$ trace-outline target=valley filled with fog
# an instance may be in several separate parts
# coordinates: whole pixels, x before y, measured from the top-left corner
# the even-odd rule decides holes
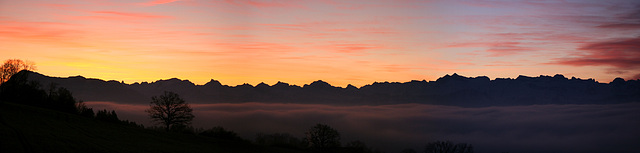
[[[415,104],[338,106],[318,104],[266,103],[250,102],[241,103],[191,104],[195,117],[193,126],[205,128],[221,126],[238,133],[243,138],[252,140],[257,133],[288,133],[300,138],[304,137],[304,132],[317,123],[324,123],[333,127],[341,133],[343,142],[359,140],[375,148],[389,152],[398,152],[406,147],[421,150],[427,142],[439,140],[448,140],[473,144],[477,152],[543,152],[550,151],[573,152],[599,152],[632,150],[635,144],[640,141],[640,133],[637,129],[640,124],[640,103],[633,103],[602,105],[541,105],[486,107],[467,108],[454,106]],[[116,110],[120,118],[137,122],[148,126],[152,125],[144,110],[150,106],[141,104],[126,104],[110,102],[86,102],[87,106],[97,109]]]

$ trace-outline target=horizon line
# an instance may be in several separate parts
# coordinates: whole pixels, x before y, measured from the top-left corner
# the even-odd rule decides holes
[[[151,82],[145,81],[139,82],[127,83],[123,81],[101,79],[99,78],[85,77],[81,75],[69,76],[66,77],[46,75],[39,72],[26,70],[30,72],[39,74],[47,77],[60,78],[62,79],[69,78],[81,77],[87,79],[92,79],[99,80],[107,82],[111,82],[113,81],[128,85],[141,84],[147,83],[149,84],[161,81],[165,81],[175,79],[182,81],[186,81],[197,86],[203,86],[211,82],[215,81],[219,83],[223,86],[235,87],[239,86],[248,85],[255,87],[261,84],[265,84],[270,87],[275,85],[279,83],[283,83],[292,86],[296,86],[303,87],[319,81],[324,82],[334,87],[346,88],[352,86],[357,88],[361,88],[365,86],[372,85],[378,83],[407,83],[416,81],[421,82],[434,82],[445,77],[450,77],[457,76],[469,79],[486,78],[490,81],[501,80],[505,79],[508,80],[515,80],[519,78],[527,78],[556,77],[561,77],[568,80],[579,80],[592,81],[596,83],[603,83],[608,84],[618,79],[622,79],[624,81],[630,81],[635,79],[626,79],[620,77],[616,77],[613,81],[607,83],[598,81],[592,78],[584,79],[573,76],[568,78],[562,74],[549,75],[529,76],[520,74],[515,78],[508,77],[504,78],[497,77],[492,79],[486,75],[480,76],[470,77],[458,74],[454,72],[453,74],[447,74],[435,80],[425,80],[427,79],[417,80],[415,79],[407,81],[402,82],[396,81],[375,81],[371,83],[363,85],[359,87],[349,83],[343,87],[334,85],[328,82],[321,79],[315,80],[310,83],[301,85],[293,84],[288,83],[283,81],[278,81],[272,84],[268,84],[263,81],[254,85],[250,83],[246,83],[235,85],[236,86],[230,85],[222,84],[222,82],[212,78],[207,83],[201,84],[197,84],[193,82],[188,79],[182,79],[175,77],[170,78],[166,79],[159,79]],[[636,79],[636,80],[640,81],[640,79]]]

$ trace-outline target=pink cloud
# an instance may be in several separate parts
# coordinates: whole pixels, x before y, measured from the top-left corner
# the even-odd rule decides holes
[[[483,65],[486,66],[522,66],[524,65],[515,62],[511,62],[499,61],[494,61],[489,64]]]
[[[130,18],[148,19],[159,18],[173,18],[169,16],[158,15],[143,13],[133,13],[127,12],[109,11],[93,11],[92,13],[104,14]]]
[[[614,23],[610,24],[605,24],[597,26],[597,27],[602,28],[619,29],[640,29],[640,23]]]
[[[251,6],[259,8],[306,8],[305,6],[297,4],[298,1],[274,1],[254,0],[225,0],[226,3],[234,5],[242,5]]]
[[[281,30],[285,30],[302,31],[308,31],[307,29],[311,27],[310,25],[298,24],[257,24],[259,25],[269,27],[270,29]]]
[[[348,23],[334,21],[330,22],[326,21],[321,21],[323,22],[305,22],[290,24],[258,24],[256,25],[264,26],[271,29],[283,30],[287,30],[304,31],[311,32],[310,28],[311,29],[319,29],[332,28],[333,25],[347,24]]]
[[[281,52],[293,50],[291,49],[293,48],[287,45],[277,43],[259,42],[252,42],[254,43],[238,44],[237,43],[236,49],[245,50],[253,50],[255,51],[260,50],[267,51],[267,50],[275,52]]]
[[[40,4],[43,6],[57,9],[66,10],[76,11],[79,10],[74,7],[76,7],[75,5],[65,4]]]
[[[335,44],[331,46],[334,49],[341,53],[361,53],[367,50],[376,49],[381,49],[386,47],[384,47],[379,45],[371,44],[367,44],[349,43],[343,43],[341,44]]]
[[[586,51],[586,53],[577,55],[575,57],[563,58],[559,58],[551,64],[556,64],[576,66],[598,66],[603,65],[608,66],[612,66],[616,68],[627,69],[633,69],[640,68],[640,37],[634,37],[636,38],[621,39],[611,40],[599,42],[592,43],[588,43],[578,49]]]
[[[378,27],[374,28],[354,28],[350,30],[350,31],[359,33],[363,35],[395,35],[400,34],[399,30],[393,29],[394,28],[382,27]],[[394,21],[389,21],[392,22]]]
[[[114,21],[137,22],[146,21],[160,19],[167,19],[174,18],[173,16],[157,15],[156,14],[142,13],[123,12],[117,11],[87,11],[87,12],[92,14],[93,15],[85,16],[65,16],[61,17],[64,19],[71,20],[101,20]]]
[[[486,56],[492,57],[507,56],[514,55],[530,51],[533,51],[534,49],[529,47],[525,47],[526,44],[520,43],[522,42],[508,41],[503,41],[501,42],[482,42],[460,43],[454,43],[447,46],[447,47],[456,48],[480,47],[487,48],[484,52],[488,52],[490,54]]]
[[[143,3],[140,3],[140,5],[151,6],[157,5],[170,3],[175,2],[180,0],[154,0],[152,1],[147,2]]]
[[[207,52],[213,55],[225,55],[229,57],[234,57],[234,59],[246,60],[250,61],[255,59],[253,58],[270,58],[274,57],[283,56],[289,53],[297,50],[297,48],[283,43],[261,42],[221,42],[217,43],[210,43],[204,44],[208,47],[221,49],[219,51],[211,52]]]
[[[338,53],[356,55],[363,55],[367,54],[368,51],[375,50],[390,48],[380,44],[359,43],[341,42],[328,42],[328,44],[327,45],[319,46],[320,48],[321,49]]]
[[[393,1],[342,1],[324,0],[323,3],[327,4],[339,9],[346,10],[359,10],[372,9],[385,8],[408,9],[415,9],[419,8],[423,6],[421,3],[430,3],[433,1],[417,1],[413,0]]]
[[[523,47],[523,44],[519,42],[498,42],[500,43],[495,43],[490,45],[490,48],[486,51],[492,53],[488,56],[498,57],[496,56],[506,56],[518,54],[524,52],[532,51],[532,48],[527,47]]]
[[[381,68],[383,71],[388,72],[395,73],[399,72],[403,72],[415,70],[420,69],[427,69],[425,68],[419,68],[413,67],[409,65],[392,64],[388,64],[386,65],[382,65]]]
[[[70,29],[76,25],[64,23],[52,22],[32,22],[10,21],[0,21],[0,37],[7,37],[16,40],[27,40],[33,42],[40,42],[56,44],[58,45],[63,44],[67,44],[71,43],[70,40],[74,40],[78,38],[86,32],[83,31]]]

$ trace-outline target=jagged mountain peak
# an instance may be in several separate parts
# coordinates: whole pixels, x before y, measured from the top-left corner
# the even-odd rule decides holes
[[[321,80],[318,80],[311,83],[312,84],[304,85],[303,88],[312,87],[333,87],[333,86],[326,82]]]
[[[284,82],[278,81],[277,83],[272,86],[290,86],[290,84]]]
[[[344,88],[347,89],[352,89],[356,90],[359,89],[351,84],[349,84]]]
[[[253,88],[254,86],[248,83],[242,83],[244,84],[235,86],[235,88]]]
[[[552,77],[554,78],[561,79],[567,79],[564,75],[560,74],[556,74]]]
[[[266,88],[271,87],[269,85],[263,82],[260,83],[254,87],[258,88]]]
[[[448,76],[450,75],[446,75],[436,80],[436,81],[440,81],[457,80],[471,80],[478,81],[476,80],[485,81],[491,81],[490,77],[484,76],[468,77],[456,74],[455,72],[454,75]],[[416,82],[418,82],[417,80]]]
[[[149,84],[147,85],[150,85],[161,88],[168,88],[166,89],[173,88],[182,88],[195,87],[196,85],[192,82],[188,80],[183,80],[176,78],[171,78],[169,79],[156,81]]]
[[[213,86],[217,87],[219,86],[223,86],[219,81],[212,79],[210,81],[204,84],[204,86]]]
[[[529,79],[534,78],[529,76],[523,75],[518,75],[518,78],[517,76],[516,80],[521,79]]]

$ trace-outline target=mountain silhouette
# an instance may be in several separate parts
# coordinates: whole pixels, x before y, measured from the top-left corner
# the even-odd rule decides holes
[[[182,80],[175,78],[147,83],[148,82],[128,84],[116,81],[107,81],[79,76],[64,78],[47,76],[34,72],[30,72],[29,79],[39,81],[44,86],[54,83],[71,90],[78,99],[86,101],[111,101],[125,103],[146,104],[150,101],[149,97],[160,94],[164,91],[170,91],[180,94],[183,98],[191,103],[229,103],[252,102],[292,103],[346,105],[378,105],[408,103],[414,103],[471,107],[527,105],[552,104],[608,104],[634,102],[640,102],[640,80],[626,80],[618,78],[609,83],[600,83],[592,79],[567,78],[562,75],[530,77],[521,75],[514,79],[508,78],[499,78],[492,80],[485,76],[473,77],[467,77],[456,74],[443,76],[435,81],[415,80],[408,82],[378,82],[358,88],[352,85],[343,88],[333,86],[326,82],[319,80],[303,86],[292,85],[283,82],[279,82],[271,86],[261,83],[255,86],[248,84],[233,86],[224,85],[218,81],[213,79],[204,85],[196,85],[188,80]]]

